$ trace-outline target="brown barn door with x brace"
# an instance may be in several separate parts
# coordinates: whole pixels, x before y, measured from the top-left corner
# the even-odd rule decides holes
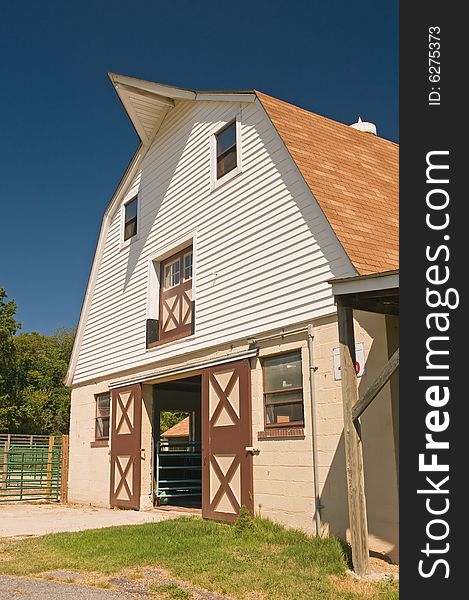
[[[235,519],[243,505],[253,513],[252,453],[248,450],[251,443],[251,414],[250,365],[248,359],[206,369],[203,376],[202,407],[202,513],[204,517],[229,522]]]
[[[140,384],[132,385],[112,390],[111,421],[111,454],[110,477],[110,503],[112,507],[140,509],[141,456],[142,389]]]

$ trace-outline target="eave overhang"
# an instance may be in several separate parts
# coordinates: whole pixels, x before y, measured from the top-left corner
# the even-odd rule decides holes
[[[170,86],[113,73],[109,73],[110,80],[140,139],[143,146],[149,146],[153,140],[168,112],[180,101],[223,101],[254,102],[256,98],[255,92],[250,90],[229,92],[196,91]]]

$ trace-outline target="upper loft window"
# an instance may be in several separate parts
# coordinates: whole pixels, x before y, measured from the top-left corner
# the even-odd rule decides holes
[[[193,249],[191,245],[179,251],[159,263],[160,276],[159,299],[159,319],[147,319],[147,337],[146,341],[147,347],[151,347],[182,338],[194,334],[194,319],[195,303],[193,299]]]
[[[137,219],[138,201],[137,196],[125,204],[124,209],[124,242],[132,238],[137,235]]]
[[[216,142],[216,172],[217,180],[237,168],[237,146],[236,121],[233,121],[222,129],[222,130],[215,134]]]

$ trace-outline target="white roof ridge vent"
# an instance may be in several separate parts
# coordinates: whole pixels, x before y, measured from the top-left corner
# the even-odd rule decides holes
[[[377,129],[376,125],[370,122],[362,121],[361,117],[358,117],[358,121],[357,122],[350,125],[350,127],[351,127],[360,131],[373,134],[373,135],[377,136]]]

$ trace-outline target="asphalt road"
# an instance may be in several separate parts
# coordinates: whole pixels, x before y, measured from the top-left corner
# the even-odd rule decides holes
[[[17,598],[23,600],[122,600],[129,596],[108,590],[102,590],[73,584],[19,577],[0,576],[0,600],[13,600]]]

